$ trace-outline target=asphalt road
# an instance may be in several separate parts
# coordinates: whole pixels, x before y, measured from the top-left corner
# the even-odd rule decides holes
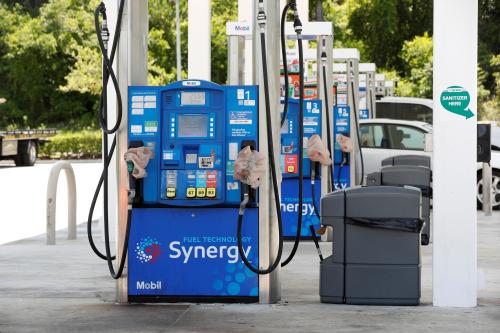
[[[16,167],[12,162],[2,161],[0,167],[0,244],[6,243],[46,233],[46,205],[48,177],[52,166],[58,161],[41,161],[32,167]],[[77,190],[77,224],[86,221],[90,204],[100,173],[101,166],[100,161],[70,161],[75,171]],[[57,197],[57,207],[56,228],[59,229],[67,227],[67,191],[66,178],[63,171],[60,176]],[[98,204],[95,211],[100,212],[102,206]],[[99,219],[99,213],[94,218]]]

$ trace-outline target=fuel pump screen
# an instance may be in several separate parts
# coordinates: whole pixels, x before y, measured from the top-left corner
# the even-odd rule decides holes
[[[205,105],[206,103],[205,92],[181,92],[181,105],[188,105],[186,106],[193,105]]]
[[[178,115],[178,138],[191,138],[195,137],[198,138],[203,137],[207,137],[208,131],[208,115],[198,114],[192,114],[188,115]]]

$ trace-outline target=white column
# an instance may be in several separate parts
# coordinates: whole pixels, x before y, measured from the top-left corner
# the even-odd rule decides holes
[[[190,79],[211,80],[211,0],[188,0],[188,78]]]
[[[253,39],[245,39],[245,46],[244,57],[245,61],[244,66],[244,84],[249,85],[254,84],[253,73]],[[253,1],[247,0],[238,0],[238,21],[248,22],[252,23],[254,14],[253,9]]]
[[[477,305],[477,254],[476,167],[477,81],[478,5],[477,1],[463,0],[434,0],[434,139],[433,183],[434,189],[433,212],[433,287],[433,302],[435,306],[466,307],[473,307]],[[457,88],[448,87],[463,87],[462,92]],[[468,103],[467,92],[471,95]]]

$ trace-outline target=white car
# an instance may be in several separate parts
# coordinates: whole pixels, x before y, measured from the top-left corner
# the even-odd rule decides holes
[[[364,161],[365,175],[378,171],[381,167],[381,161],[388,157],[400,155],[425,155],[430,156],[432,161],[432,152],[425,151],[425,139],[427,133],[432,134],[432,126],[426,122],[376,118],[374,119],[360,120],[360,136]],[[492,127],[492,146],[491,163],[493,170],[493,193],[492,200],[494,209],[500,209],[500,127]],[[477,169],[477,193],[478,207],[481,207],[482,199],[482,164],[478,162]]]

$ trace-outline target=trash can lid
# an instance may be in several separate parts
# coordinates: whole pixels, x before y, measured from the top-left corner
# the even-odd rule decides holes
[[[382,161],[382,166],[393,165],[417,165],[424,166],[430,168],[431,168],[431,159],[429,156],[425,155],[399,155],[397,156],[389,157],[383,160]]]
[[[321,216],[326,217],[335,217],[339,218],[348,217],[371,218],[421,218],[421,193],[418,188],[407,186],[402,187],[388,186],[357,186],[344,190],[339,190],[325,195],[321,200]]]

